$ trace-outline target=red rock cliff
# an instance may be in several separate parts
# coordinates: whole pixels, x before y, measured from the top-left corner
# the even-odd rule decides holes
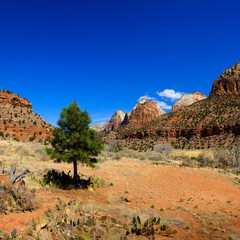
[[[16,106],[25,107],[29,109],[32,109],[32,104],[26,99],[21,97],[14,93],[9,91],[3,91],[5,90],[1,91],[0,92],[0,104],[4,104],[5,105],[9,104],[13,106]]]
[[[2,138],[11,140],[12,139],[23,141],[44,141],[47,137],[51,137],[51,131],[50,131],[53,127],[48,123],[39,115],[33,112],[31,102],[21,97],[16,94],[9,91],[0,91],[0,130],[2,133],[1,139]]]
[[[211,96],[217,94],[215,95],[230,94],[234,94],[239,95],[240,93],[240,62],[239,62],[235,65],[231,67],[233,68],[229,68],[224,71],[219,78],[214,81],[210,95]]]
[[[129,118],[128,123],[134,123],[139,127],[140,127],[148,122],[149,122],[155,119],[161,115],[165,113],[157,104],[151,101],[147,100],[143,99],[145,100],[142,100],[133,108],[132,113]]]

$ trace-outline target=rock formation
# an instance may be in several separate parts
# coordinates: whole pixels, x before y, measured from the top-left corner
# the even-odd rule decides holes
[[[115,130],[120,127],[125,117],[125,113],[123,111],[119,110],[117,110],[113,115],[102,132],[100,133],[102,134],[106,134],[110,133],[110,132]]]
[[[207,97],[199,92],[194,92],[191,94],[185,94],[177,101],[176,102],[173,106],[171,112],[173,112],[185,107],[186,107],[194,103],[204,99],[207,98]]]
[[[157,117],[157,108],[155,104],[146,100],[139,103],[133,110],[132,114],[129,119],[129,123],[119,131],[115,133],[115,139],[126,139],[127,145],[136,149],[139,145],[141,150],[148,145],[151,149],[154,143],[166,143],[171,144],[177,148],[198,148],[221,147],[229,147],[240,143],[240,84],[239,86],[240,78],[239,72],[240,70],[240,62],[231,68],[226,70],[213,84],[212,91],[209,98],[195,92],[191,95],[186,95],[182,97],[175,106],[171,114],[165,114]],[[198,96],[196,100],[203,99],[196,102],[195,96]],[[184,108],[187,104],[191,104],[190,106]],[[130,122],[137,123],[131,125]],[[103,140],[107,141],[107,138]],[[195,102],[194,104],[190,103]]]
[[[98,132],[99,132],[103,131],[106,126],[107,126],[108,122],[107,120],[107,122],[103,122],[91,125],[90,128]]]
[[[210,96],[216,95],[229,94],[234,94],[239,95],[240,93],[240,62],[239,62],[233,66],[232,67],[225,70],[218,79],[215,80],[212,87],[212,92],[211,90]]]
[[[39,115],[33,112],[31,102],[21,97],[16,94],[9,91],[4,91],[0,91],[0,129],[1,135],[0,133],[1,138],[8,139],[13,139],[23,141],[42,141],[48,137],[51,137],[51,131],[50,131],[53,127],[48,123]]]
[[[24,98],[23,98],[12,92],[11,93],[8,89],[7,91],[3,90],[4,91],[0,91],[0,104],[3,105],[9,105],[23,107],[30,109],[32,109],[32,105],[29,101]]]
[[[157,104],[151,101],[144,99],[143,99],[133,108],[132,113],[129,118],[128,123],[134,123],[139,127],[155,119],[161,115],[165,113]]]
[[[129,118],[131,115],[130,111],[129,113],[128,111],[125,115],[123,122],[122,121],[121,125],[126,125],[128,123],[129,119]]]

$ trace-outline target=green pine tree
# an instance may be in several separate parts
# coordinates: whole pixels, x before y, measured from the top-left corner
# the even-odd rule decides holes
[[[77,169],[78,162],[94,167],[94,163],[96,163],[96,159],[94,157],[103,150],[103,145],[97,132],[89,128],[91,120],[87,111],[82,112],[80,108],[77,103],[78,102],[73,102],[67,107],[63,109],[60,115],[60,118],[57,123],[60,128],[54,128],[53,133],[53,137],[50,141],[52,148],[47,148],[46,151],[52,159],[53,159],[57,162],[63,162],[73,163],[74,173],[73,177],[75,182],[76,182],[78,178]]]

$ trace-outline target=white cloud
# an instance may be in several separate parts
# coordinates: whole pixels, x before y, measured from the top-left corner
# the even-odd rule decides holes
[[[157,100],[155,101],[154,102],[159,105],[162,109],[167,110],[171,110],[172,108],[173,107],[166,104],[166,103],[162,101]]]
[[[157,93],[160,97],[164,97],[170,99],[172,101],[178,100],[184,93],[182,92],[176,92],[175,90],[171,89],[165,89],[165,90],[161,92],[157,92]]]
[[[161,108],[161,109],[170,110],[171,110],[172,106],[167,105],[165,102],[157,100],[155,97],[151,97],[147,95],[143,95],[145,96],[142,96],[137,100],[140,101],[143,99],[147,99],[152,101],[159,105]]]
[[[154,101],[155,100],[157,99],[155,97],[151,97],[147,95],[145,95],[140,97],[139,97],[138,101],[137,99],[138,102],[142,100],[142,99],[146,99]]]

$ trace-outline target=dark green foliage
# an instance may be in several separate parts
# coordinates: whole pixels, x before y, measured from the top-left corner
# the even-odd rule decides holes
[[[25,185],[24,180],[16,185],[12,185],[8,184],[5,185],[1,184],[0,187],[1,192],[0,195],[0,213],[5,213],[19,211],[30,211],[36,208],[36,203],[34,202],[35,194],[35,190],[33,190],[29,191]]]
[[[36,139],[36,135],[35,132],[33,136],[29,138],[29,141],[34,141]]]
[[[76,102],[74,102],[67,107],[63,109],[59,119],[58,124],[59,128],[55,128],[53,131],[53,138],[50,142],[53,148],[47,148],[46,151],[52,159],[54,159],[57,163],[62,161],[70,163],[72,162],[74,166],[74,178],[77,182],[77,163],[79,162],[93,167],[96,160],[94,157],[103,149],[103,145],[100,139],[98,133],[88,127],[91,121],[89,115],[87,111],[81,111],[80,108]]]

